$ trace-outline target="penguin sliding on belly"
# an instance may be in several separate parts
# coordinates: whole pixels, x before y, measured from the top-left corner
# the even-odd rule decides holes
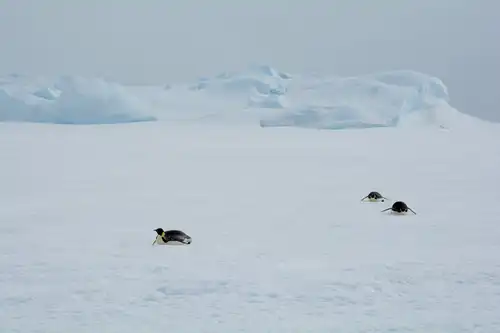
[[[373,202],[383,202],[387,199],[378,192],[376,191],[372,191],[366,196],[361,199],[361,201],[365,201],[365,199],[368,199],[368,201]]]
[[[192,238],[183,232],[179,230],[172,230],[164,231],[161,227],[154,230],[157,233],[156,238],[152,244],[153,245],[157,244],[160,245],[186,245],[191,244]]]
[[[409,207],[408,207],[406,203],[402,201],[396,201],[392,206],[381,211],[382,212],[389,211],[389,210],[394,214],[405,214],[409,211],[416,215],[417,213]]]

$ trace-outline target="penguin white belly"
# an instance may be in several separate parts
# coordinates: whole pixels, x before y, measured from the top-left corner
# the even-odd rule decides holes
[[[161,245],[166,245],[168,244],[164,242],[162,237],[158,235],[157,237],[156,235],[156,244]]]
[[[156,238],[156,244],[160,245],[175,246],[183,245],[187,245],[191,242],[188,241],[186,242],[176,241],[172,241],[164,242],[162,237],[158,235]]]
[[[167,243],[163,245],[178,246],[182,245],[186,245],[189,243],[185,243],[178,241],[170,241]]]

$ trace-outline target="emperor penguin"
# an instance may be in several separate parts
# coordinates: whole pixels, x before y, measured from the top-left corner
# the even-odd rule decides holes
[[[405,214],[409,211],[416,215],[417,213],[409,207],[408,207],[406,203],[402,201],[396,201],[392,206],[381,211],[381,212],[385,212],[386,211],[391,210],[392,213],[401,214]]]
[[[191,244],[192,238],[185,233],[179,230],[171,230],[165,231],[161,228],[153,229],[157,234],[155,239],[152,245],[158,244],[159,245],[186,245]]]
[[[371,202],[383,202],[388,198],[383,197],[380,193],[376,191],[373,191],[368,194],[368,195],[361,199],[361,201],[364,201],[366,199]]]

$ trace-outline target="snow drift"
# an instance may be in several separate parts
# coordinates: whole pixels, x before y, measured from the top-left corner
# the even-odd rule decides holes
[[[403,126],[442,126],[446,127],[458,125],[457,116],[463,116],[449,104],[449,98],[447,88],[438,78],[411,71],[396,71],[349,78],[332,78],[302,77],[291,83],[288,89],[288,98],[290,107],[279,113],[261,121],[261,126],[294,126],[331,129]],[[463,115],[466,119],[470,117]]]
[[[239,101],[241,106],[245,108],[283,108],[286,104],[284,97],[287,91],[287,87],[292,79],[291,75],[277,70],[269,66],[260,66],[252,65],[245,71],[237,73],[231,73],[227,72],[220,74],[212,79],[202,78],[195,84],[188,88],[193,91],[199,91],[209,95],[213,98],[221,98],[233,101]]]
[[[144,114],[145,106],[142,101],[128,91],[121,85],[96,78],[92,79],[66,76],[58,79],[53,83],[47,80],[29,84],[17,77],[10,81],[4,82],[4,86],[0,86],[0,121],[34,122],[66,124],[105,124],[155,120],[154,116]]]
[[[383,72],[354,77],[331,77],[316,75],[300,75],[294,76],[280,72],[268,66],[252,66],[247,71],[232,74],[224,73],[212,79],[203,78],[191,88],[217,98],[223,97],[233,100],[239,100],[243,109],[258,110],[268,110],[268,112],[258,112],[260,126],[267,127],[289,126],[322,129],[335,129],[389,127],[466,127],[480,120],[464,114],[451,106],[447,87],[440,79],[426,74],[407,70]]]
[[[0,121],[30,121],[81,124],[104,123],[118,123],[153,120],[176,121],[221,122],[238,121],[256,123],[263,127],[289,126],[322,129],[337,129],[387,127],[429,127],[446,128],[467,127],[480,120],[464,114],[451,107],[447,88],[439,78],[413,71],[390,71],[354,77],[332,77],[316,75],[291,75],[277,70],[269,66],[251,66],[242,72],[226,72],[211,78],[203,78],[192,84],[171,84],[159,86],[128,87],[98,79],[87,79],[71,77],[63,77],[53,82],[40,80],[34,83],[21,76],[12,76],[0,81]]]

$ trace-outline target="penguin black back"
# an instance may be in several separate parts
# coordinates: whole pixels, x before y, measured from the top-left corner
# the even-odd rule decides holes
[[[164,233],[164,237],[167,239],[176,240],[188,238],[189,236],[185,233],[179,230],[169,230],[165,232]]]
[[[368,195],[362,198],[361,201],[367,199],[371,201],[376,201],[381,200],[379,201],[384,202],[385,197],[382,196],[379,192],[375,191],[370,191]]]
[[[397,201],[395,202],[394,202],[391,208],[393,211],[398,212],[407,212],[408,210],[408,206],[402,201]]]
[[[409,207],[408,207],[406,203],[402,201],[397,201],[396,200],[390,208],[388,208],[381,211],[384,212],[388,210],[392,210],[393,212],[400,213],[406,213],[409,209],[412,213],[417,214]]]
[[[382,197],[382,196],[379,192],[373,191],[368,194],[368,198],[373,199],[381,199]]]

